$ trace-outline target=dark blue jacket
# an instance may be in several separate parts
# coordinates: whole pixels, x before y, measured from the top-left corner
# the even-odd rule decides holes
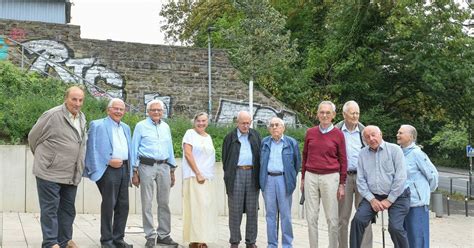
[[[283,142],[282,157],[284,168],[284,176],[287,192],[288,194],[292,194],[296,187],[297,175],[301,168],[301,156],[298,145],[297,141],[293,138],[289,136],[284,135],[282,142]],[[268,164],[270,153],[272,137],[267,135],[262,141],[261,147],[260,164],[260,187],[263,192],[265,189],[266,180],[268,176]]]

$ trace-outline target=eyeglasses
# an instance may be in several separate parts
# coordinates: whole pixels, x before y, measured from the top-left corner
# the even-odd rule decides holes
[[[271,123],[273,124],[269,124],[269,127],[273,128],[276,127],[280,127],[281,126],[280,123]]]
[[[328,115],[328,116],[332,114],[333,113],[329,111],[323,112],[325,111],[321,111],[317,113],[320,115]]]
[[[358,116],[361,114],[358,112],[352,112],[347,114],[354,116]]]
[[[163,112],[163,109],[149,109],[148,112],[155,112],[159,113]]]
[[[125,108],[113,107],[108,107],[114,111],[119,112],[125,112]]]

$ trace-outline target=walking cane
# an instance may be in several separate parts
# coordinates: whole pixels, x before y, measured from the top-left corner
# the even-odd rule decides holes
[[[382,236],[383,248],[385,248],[385,228],[384,223],[384,219],[383,215],[384,217],[383,211],[380,212],[381,214],[382,230]]]

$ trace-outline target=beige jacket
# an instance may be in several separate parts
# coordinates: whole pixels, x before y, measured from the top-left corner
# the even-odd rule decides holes
[[[33,174],[38,177],[45,180],[62,184],[77,185],[80,183],[84,167],[84,162],[86,147],[86,120],[84,115],[81,111],[79,118],[80,118],[81,135],[74,127],[69,117],[69,112],[64,103],[47,111],[40,117],[29,133],[28,138],[29,145],[34,156]]]

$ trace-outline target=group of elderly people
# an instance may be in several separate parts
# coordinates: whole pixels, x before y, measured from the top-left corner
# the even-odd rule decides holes
[[[285,134],[285,123],[281,118],[273,117],[268,120],[269,136],[262,139],[257,131],[251,128],[252,115],[244,110],[237,114],[237,127],[227,134],[222,143],[222,161],[229,211],[230,248],[237,248],[242,240],[240,225],[246,213],[245,244],[247,248],[256,247],[259,190],[264,196],[268,247],[278,247],[278,229],[281,222],[281,243],[283,247],[293,247],[293,236],[291,214],[293,192],[296,188],[298,171],[302,172],[300,188],[305,199],[304,206],[308,226],[310,247],[318,247],[318,222],[320,201],[323,206],[328,226],[329,247],[372,247],[372,231],[370,227],[377,214],[387,210],[389,217],[389,231],[395,247],[429,247],[429,214],[428,209],[430,194],[437,186],[438,176],[436,169],[427,156],[416,144],[417,132],[413,126],[402,124],[397,135],[397,145],[384,141],[378,126],[364,126],[359,121],[360,109],[355,101],[346,102],[343,107],[344,120],[334,126],[332,122],[336,115],[336,107],[331,101],[324,101],[319,104],[317,115],[320,125],[307,129],[301,157],[297,140]],[[41,224],[43,235],[43,247],[78,247],[72,240],[72,224],[75,216],[74,201],[81,173],[95,182],[102,196],[100,237],[101,247],[134,247],[124,241],[129,206],[128,189],[130,183],[140,188],[143,224],[147,247],[158,245],[179,245],[170,237],[171,221],[169,202],[170,187],[175,183],[174,171],[176,167],[170,129],[162,119],[165,107],[162,101],[152,100],[147,105],[147,118],[137,124],[132,136],[129,126],[121,121],[125,111],[125,103],[119,99],[111,99],[107,107],[107,118],[92,121],[86,135],[84,114],[80,111],[84,97],[83,89],[72,86],[66,93],[64,104],[45,112],[30,131],[29,144],[35,156],[33,171],[36,177],[41,211]],[[194,117],[192,129],[187,130],[182,140],[183,158],[183,240],[192,248],[203,248],[218,241],[218,219],[215,171],[216,150],[211,137],[206,131],[209,122],[207,113],[201,112]],[[158,228],[154,227],[152,204],[155,197],[158,204],[157,216]],[[357,209],[348,232],[349,221],[353,206]],[[86,166],[82,172],[82,162]]]

